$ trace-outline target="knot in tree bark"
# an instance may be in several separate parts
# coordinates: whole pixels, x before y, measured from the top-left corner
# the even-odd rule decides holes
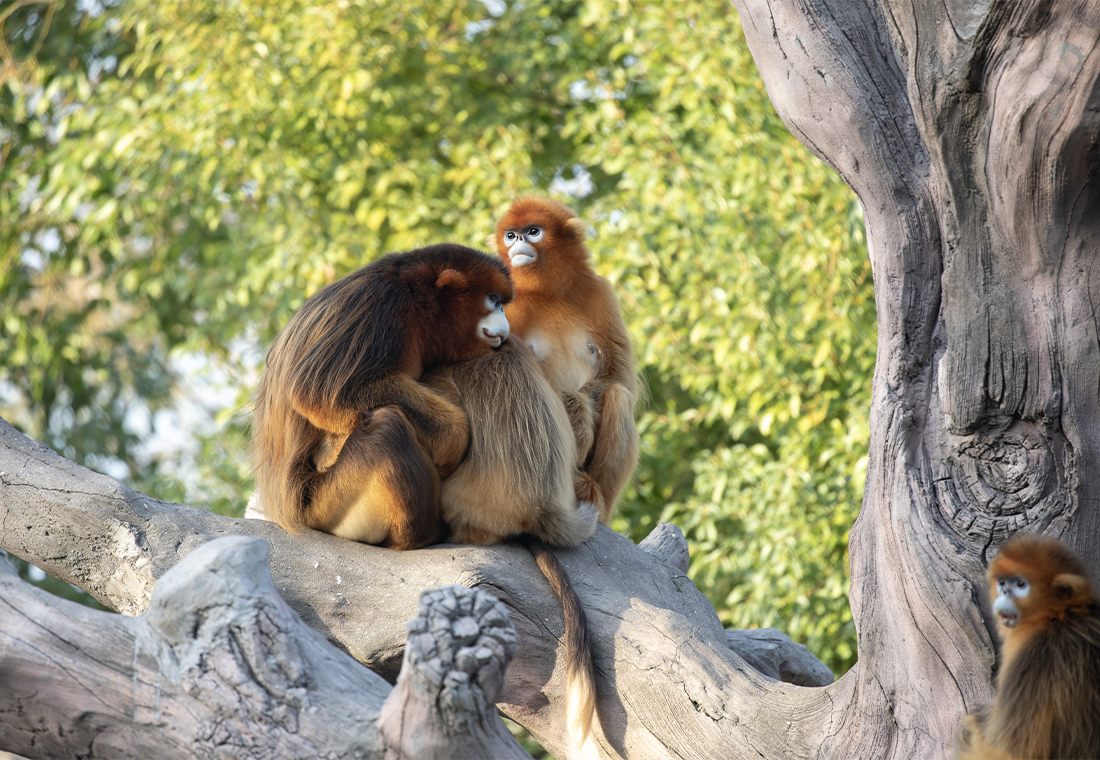
[[[981,431],[965,438],[954,437],[953,450],[934,479],[937,499],[941,512],[955,531],[968,539],[979,539],[997,545],[1019,529],[1040,530],[1059,518],[1067,519],[1073,510],[1074,501],[1071,489],[1067,487],[1067,473],[1072,473],[1071,452],[1059,435],[1049,436],[1040,425],[1020,421],[1005,429]]]

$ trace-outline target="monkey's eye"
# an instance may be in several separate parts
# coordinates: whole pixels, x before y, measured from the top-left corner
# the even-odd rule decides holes
[[[542,239],[543,229],[537,226],[531,226],[526,232],[526,238],[531,242],[536,242]]]
[[[486,306],[490,311],[499,310],[503,311],[503,303],[500,295],[496,294],[491,294],[486,297]]]
[[[1004,594],[1009,594],[1019,597],[1028,595],[1029,586],[1028,582],[1020,576],[1010,576],[1010,577],[999,579],[997,584],[999,593]]]
[[[517,233],[510,230],[505,232],[504,238],[506,241],[513,242],[517,239]]]

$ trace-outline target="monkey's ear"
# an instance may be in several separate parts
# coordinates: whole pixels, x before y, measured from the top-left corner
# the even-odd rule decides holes
[[[448,268],[441,271],[436,282],[436,287],[439,289],[450,287],[457,289],[465,289],[468,285],[468,281],[465,275],[457,270]]]
[[[495,233],[487,236],[484,243],[487,249],[491,251],[496,251],[496,237]]]
[[[1062,573],[1054,577],[1052,581],[1054,588],[1064,593],[1069,597],[1074,597],[1089,591],[1090,583],[1087,578],[1077,574],[1067,573]]]
[[[574,239],[579,242],[584,241],[586,237],[587,230],[587,226],[580,218],[574,217],[568,220],[565,224],[565,227],[572,232]]]

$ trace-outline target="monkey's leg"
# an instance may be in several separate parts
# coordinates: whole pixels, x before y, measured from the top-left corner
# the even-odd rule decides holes
[[[576,441],[578,453],[578,466],[582,466],[587,459],[594,443],[599,414],[593,398],[581,392],[566,392],[561,394]]]
[[[363,422],[347,440],[339,457],[331,468],[314,483],[304,517],[307,525],[348,539],[400,549],[417,548],[439,540],[444,529],[439,507],[440,481],[435,467],[421,446],[413,426],[400,408],[387,405],[363,416]]]
[[[634,420],[634,397],[623,385],[612,383],[602,394],[598,405],[601,411],[600,425],[597,429],[591,458],[586,468],[587,475],[597,484],[602,492],[603,502],[600,506],[600,521],[605,523],[609,521],[619,494],[629,479],[637,462],[639,450],[639,437]]]
[[[372,407],[350,408],[337,408],[324,406],[313,403],[305,399],[294,396],[292,402],[294,410],[308,420],[311,425],[323,431],[345,439],[354,431],[359,421],[360,411],[368,410]],[[335,455],[339,454],[338,446]]]

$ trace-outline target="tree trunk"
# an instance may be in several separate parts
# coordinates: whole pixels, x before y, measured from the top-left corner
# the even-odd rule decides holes
[[[1020,528],[1060,535],[1080,550],[1095,573],[1099,566],[1100,476],[1100,331],[1091,276],[1100,238],[1100,4],[1035,2],[878,4],[865,0],[738,0],[746,35],[776,106],[793,133],[843,175],[863,201],[876,286],[880,343],[874,384],[868,477],[863,510],[851,536],[852,604],[861,655],[855,668],[838,682],[820,689],[776,681],[746,663],[778,671],[797,654],[738,656],[744,638],[723,631],[713,609],[683,573],[685,554],[667,529],[640,548],[602,526],[591,541],[560,556],[589,615],[598,677],[599,715],[585,756],[663,758],[942,758],[950,756],[960,717],[990,698],[994,655],[982,586],[983,564],[999,543]],[[436,546],[414,552],[394,552],[309,532],[294,537],[263,521],[234,520],[151,499],[76,466],[0,424],[0,544],[130,615],[146,609],[155,580],[197,547],[217,535],[254,535],[270,542],[274,584],[305,621],[362,662],[392,679],[402,657],[405,629],[422,589],[455,583],[488,589],[506,604],[516,628],[518,648],[498,704],[561,760],[582,755],[567,743],[564,729],[561,612],[524,548]],[[448,739],[456,745],[492,728],[474,720]]]
[[[836,707],[847,716],[823,739],[822,756],[939,757],[949,756],[960,717],[990,699],[994,655],[982,578],[985,562],[1000,543],[1019,529],[1060,536],[1083,554],[1094,574],[1100,565],[1100,350],[1096,304],[1100,302],[1100,276],[1091,282],[1100,247],[1100,5],[1090,0],[926,3],[883,0],[737,0],[748,42],[778,112],[796,137],[839,172],[862,199],[875,281],[880,335],[872,405],[870,459],[864,505],[851,538],[851,602],[859,637],[859,663],[843,682],[853,682],[851,701]]]

